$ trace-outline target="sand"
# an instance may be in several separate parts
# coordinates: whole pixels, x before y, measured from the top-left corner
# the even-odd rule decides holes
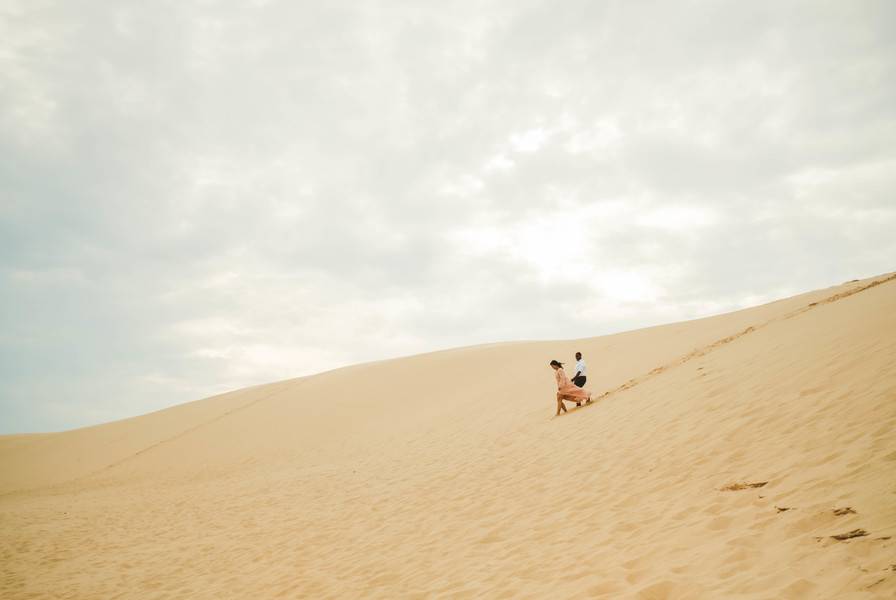
[[[242,390],[126,420],[62,433],[0,437],[0,593],[3,598],[326,598],[330,597],[757,598],[894,598],[896,588],[896,278],[885,274],[726,315],[585,340],[494,344],[378,362]],[[602,396],[596,403],[555,418],[554,379],[548,359],[570,359],[580,349],[589,363],[589,387]]]

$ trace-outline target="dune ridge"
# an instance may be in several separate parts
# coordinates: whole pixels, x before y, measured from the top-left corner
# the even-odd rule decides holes
[[[672,362],[655,368],[638,378],[632,379],[612,390],[603,393],[600,397],[604,397],[623,390],[628,389],[650,377],[661,373],[668,369],[681,365],[691,360],[705,355],[719,347],[736,340],[745,335],[752,333],[777,321],[795,317],[818,306],[834,302],[879,285],[896,279],[896,274],[891,274],[857,286],[813,302],[765,322],[749,326],[740,332],[729,335],[703,347],[696,349]],[[859,283],[857,280],[848,283]]]
[[[183,597],[319,597],[888,598],[896,594],[896,311],[896,274],[886,274],[715,317],[582,340],[494,344],[371,363],[237,391],[118,422],[56,434],[0,436],[0,595],[10,598]],[[589,385],[600,400],[555,419],[550,359],[567,357],[581,349],[589,363]]]

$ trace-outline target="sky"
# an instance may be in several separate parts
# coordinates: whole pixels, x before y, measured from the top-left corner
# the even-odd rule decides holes
[[[885,1],[732,2],[546,1],[95,1],[0,0],[0,433],[62,430],[123,418],[245,386],[296,377],[360,362],[497,341],[581,338],[715,314],[896,269],[896,3]]]

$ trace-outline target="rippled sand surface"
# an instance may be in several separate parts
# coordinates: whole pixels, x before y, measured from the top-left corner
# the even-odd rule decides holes
[[[385,361],[242,390],[127,420],[63,433],[0,437],[0,595],[4,598],[166,598],[489,597],[708,598],[894,598],[896,588],[896,279],[887,274],[721,316],[584,340],[495,344]],[[556,418],[551,358],[570,359],[576,350],[584,352],[597,402]]]

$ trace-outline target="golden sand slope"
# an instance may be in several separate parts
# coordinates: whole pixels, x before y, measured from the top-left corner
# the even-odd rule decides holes
[[[0,437],[0,597],[17,598],[535,597],[682,598],[889,598],[896,596],[896,387],[896,279],[880,276],[726,315],[587,340],[501,344],[462,349],[364,365],[243,390],[128,420],[57,434]],[[591,388],[606,395],[595,404],[554,419],[552,357],[568,357],[580,349],[589,361]]]

